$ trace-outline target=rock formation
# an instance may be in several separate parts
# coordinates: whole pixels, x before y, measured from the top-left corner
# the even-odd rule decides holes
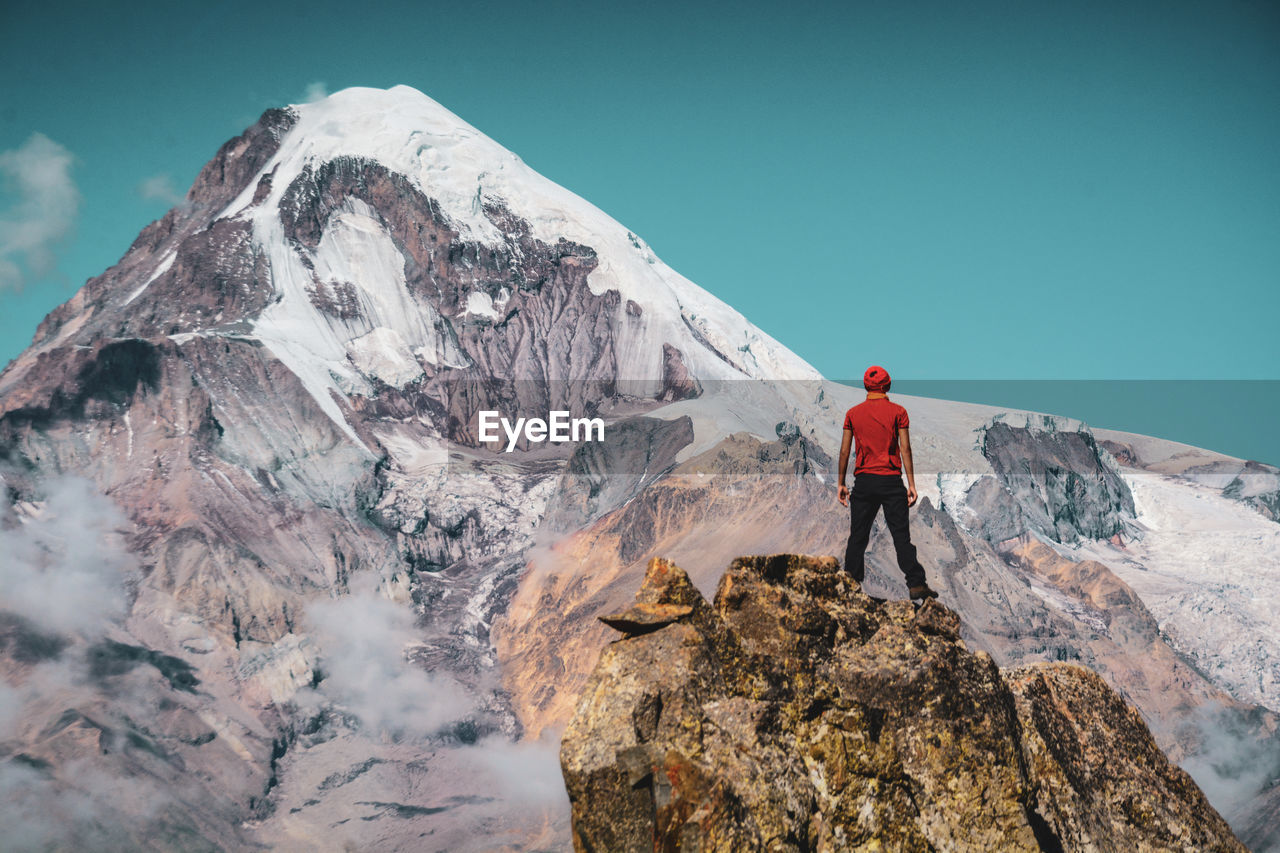
[[[1248,461],[1224,489],[1223,495],[1250,504],[1266,517],[1274,521],[1280,521],[1280,470],[1275,467],[1254,461]]]
[[[1089,669],[1069,664],[1039,664],[1002,672],[985,652],[970,652],[959,638],[960,617],[935,600],[922,606],[871,598],[840,572],[834,558],[779,555],[735,559],[709,605],[680,567],[653,558],[632,609],[601,618],[625,634],[604,649],[562,742],[561,763],[572,804],[574,846],[579,851],[684,850],[1245,850],[1188,775],[1167,761],[1139,715]]]
[[[1132,496],[1113,463],[1100,451],[1091,433],[1076,430],[1034,429],[997,421],[982,431],[981,449],[995,472],[978,480],[967,495],[967,504],[974,514],[975,528],[993,543],[1032,530],[1058,542],[1073,542],[1083,539],[1106,539],[1130,530],[1135,510]]]

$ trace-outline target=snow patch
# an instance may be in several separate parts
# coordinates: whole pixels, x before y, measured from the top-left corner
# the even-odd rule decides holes
[[[296,374],[324,412],[359,446],[367,450],[344,416],[337,400],[373,391],[365,376],[374,376],[398,387],[422,375],[417,357],[429,363],[462,366],[466,361],[450,337],[441,331],[441,318],[431,305],[416,299],[406,285],[403,257],[371,208],[361,200],[350,198],[331,217],[308,266],[284,234],[277,207],[287,186],[283,181],[253,214],[254,243],[266,251],[277,298],[254,322],[251,336],[260,340]],[[314,305],[311,294],[318,281],[327,285],[349,284],[356,296],[359,310],[349,317],[335,317]]]
[[[1138,522],[1145,527],[1141,537],[1121,547],[1108,542],[1091,542],[1060,550],[1074,560],[1095,559],[1107,565],[1139,595],[1175,648],[1191,657],[1211,679],[1238,698],[1280,711],[1280,614],[1274,604],[1280,600],[1280,526],[1246,506],[1224,497],[1215,489],[1180,478],[1127,470],[1124,475],[1134,498]]]
[[[411,355],[403,339],[394,329],[379,327],[347,344],[347,356],[359,371],[366,376],[379,379],[390,386],[401,388],[424,375],[423,369]]]
[[[498,316],[492,297],[480,290],[469,293],[462,314],[479,316],[495,322]]]
[[[130,304],[138,297],[157,279],[165,273],[171,268],[176,256],[176,252],[171,250],[165,254],[155,271],[138,287],[130,294],[122,304],[122,307]]]

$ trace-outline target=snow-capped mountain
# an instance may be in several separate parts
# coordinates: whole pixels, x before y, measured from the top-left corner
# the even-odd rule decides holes
[[[0,543],[8,553],[0,596],[0,793],[36,845],[107,838],[125,848],[545,849],[565,846],[568,816],[554,746],[606,634],[594,617],[631,594],[651,554],[713,571],[746,552],[842,553],[846,522],[832,490],[842,414],[862,394],[828,381],[737,312],[665,266],[641,239],[418,92],[347,89],[318,102],[271,111],[209,161],[181,205],[144,230],[121,260],[46,318],[31,346],[0,375],[0,469],[7,491]],[[1277,580],[1275,523],[1258,513],[1270,494],[1239,461],[1203,453],[1175,471],[1169,443],[1090,431],[1080,423],[941,401],[908,398],[923,501],[913,523],[930,577],[965,619],[965,638],[1006,664],[1050,657],[1092,665],[1141,710],[1170,756],[1197,768],[1212,800],[1252,843],[1273,843],[1271,765],[1219,773],[1227,749],[1274,757],[1279,675],[1273,616],[1248,600],[1270,596]],[[479,411],[542,417],[556,408],[605,422],[606,440],[555,444],[525,437],[513,453],[480,440]],[[868,590],[899,596],[901,581],[879,533],[870,552]],[[1234,478],[1213,488],[1191,480],[1208,464]],[[1236,732],[1228,742],[1206,736],[1208,715]],[[1230,581],[1196,585],[1201,562]],[[708,593],[716,576],[693,578]]]

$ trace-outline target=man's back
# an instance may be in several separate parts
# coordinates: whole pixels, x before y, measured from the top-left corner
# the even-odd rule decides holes
[[[906,409],[882,395],[870,397],[847,411],[843,428],[853,431],[856,449],[854,475],[865,473],[885,475],[900,475],[902,471],[898,430],[909,428],[909,419]]]

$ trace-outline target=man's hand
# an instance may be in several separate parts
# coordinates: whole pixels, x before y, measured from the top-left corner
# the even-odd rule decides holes
[[[908,503],[908,507],[912,507],[917,501],[918,496],[914,486],[909,486],[907,490]]]
[[[848,499],[849,491],[847,485],[841,484],[838,488],[837,496],[839,503],[843,506],[848,506]]]

